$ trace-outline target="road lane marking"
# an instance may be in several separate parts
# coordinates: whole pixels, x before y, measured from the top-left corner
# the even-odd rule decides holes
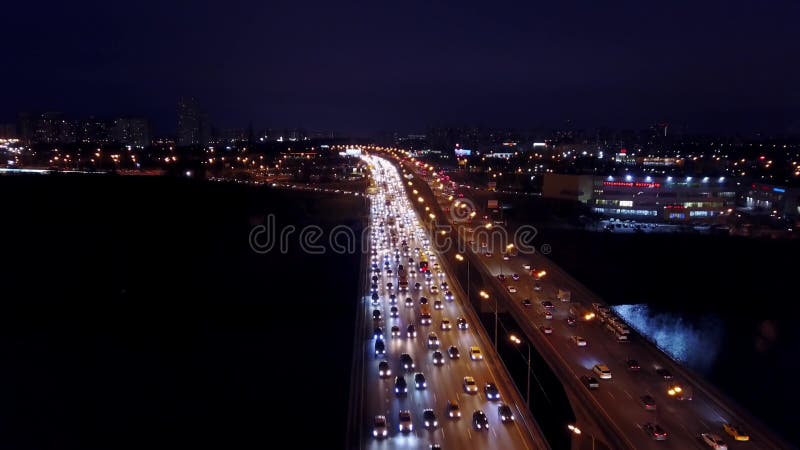
[[[610,391],[606,391],[611,398],[615,400],[615,398],[611,392]]]
[[[623,389],[623,391],[629,398],[633,399],[632,395],[626,390]]]

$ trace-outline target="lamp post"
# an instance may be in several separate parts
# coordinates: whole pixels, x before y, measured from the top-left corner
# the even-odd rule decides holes
[[[469,294],[470,286],[470,266],[469,259],[462,256],[462,254],[457,253],[455,256],[456,260],[460,262],[464,262],[466,259],[467,267],[467,284],[466,289],[468,303],[470,300],[470,292]]]
[[[497,350],[498,338],[498,304],[495,298],[494,317],[495,315],[494,332],[494,340],[495,350]],[[479,294],[483,299],[488,299],[490,298],[489,294],[482,290]]]
[[[527,357],[527,372],[526,395],[526,405],[530,410],[530,393],[531,371],[531,347],[529,342],[525,341],[527,345],[528,354]],[[518,345],[522,343],[522,340],[514,334],[510,335],[510,339],[514,344]]]
[[[568,424],[567,427],[571,432],[577,436],[581,435],[582,431],[576,426],[572,424]],[[595,448],[595,436],[590,433],[592,445],[592,449],[594,450]]]

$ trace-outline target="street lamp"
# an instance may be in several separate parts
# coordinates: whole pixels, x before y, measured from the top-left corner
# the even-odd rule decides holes
[[[497,350],[498,330],[498,314],[499,306],[495,298],[494,317],[495,315],[494,334],[494,340],[495,350]],[[479,294],[483,299],[488,299],[490,298],[489,294],[482,290],[481,290]]]
[[[567,427],[573,434],[577,435],[581,435],[582,431],[576,426],[572,424],[568,424]],[[591,433],[590,433],[592,445],[592,449],[595,449],[595,436]]]
[[[525,341],[527,345],[528,354],[527,359],[527,373],[526,396],[526,406],[530,409],[530,392],[531,370],[531,347],[529,342]],[[509,337],[512,342],[517,345],[521,344],[523,341],[517,336],[512,334]]]
[[[466,259],[467,265],[467,287],[466,285],[467,298],[468,302],[470,300],[469,296],[470,288],[470,264],[469,259],[466,258],[459,253],[458,252],[455,256],[456,260],[460,262],[464,262]]]

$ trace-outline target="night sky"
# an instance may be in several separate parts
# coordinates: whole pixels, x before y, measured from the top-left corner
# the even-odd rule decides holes
[[[562,126],[568,118],[581,127],[643,128],[659,121],[685,125],[691,131],[752,132],[800,132],[800,3],[796,0],[720,0],[525,2],[425,1],[421,2],[257,1],[114,2],[78,1],[11,2],[3,5],[3,59],[0,122],[13,122],[18,111],[60,110],[75,116],[132,114],[150,116],[158,134],[175,132],[175,104],[179,95],[195,95],[217,127],[291,127],[361,133],[385,130],[416,131],[431,125],[467,124],[524,128]]]

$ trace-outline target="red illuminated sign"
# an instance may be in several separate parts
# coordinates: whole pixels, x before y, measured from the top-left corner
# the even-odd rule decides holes
[[[604,186],[625,187],[650,188],[658,188],[662,185],[660,183],[636,182],[628,182],[608,181],[604,181],[603,184]]]

